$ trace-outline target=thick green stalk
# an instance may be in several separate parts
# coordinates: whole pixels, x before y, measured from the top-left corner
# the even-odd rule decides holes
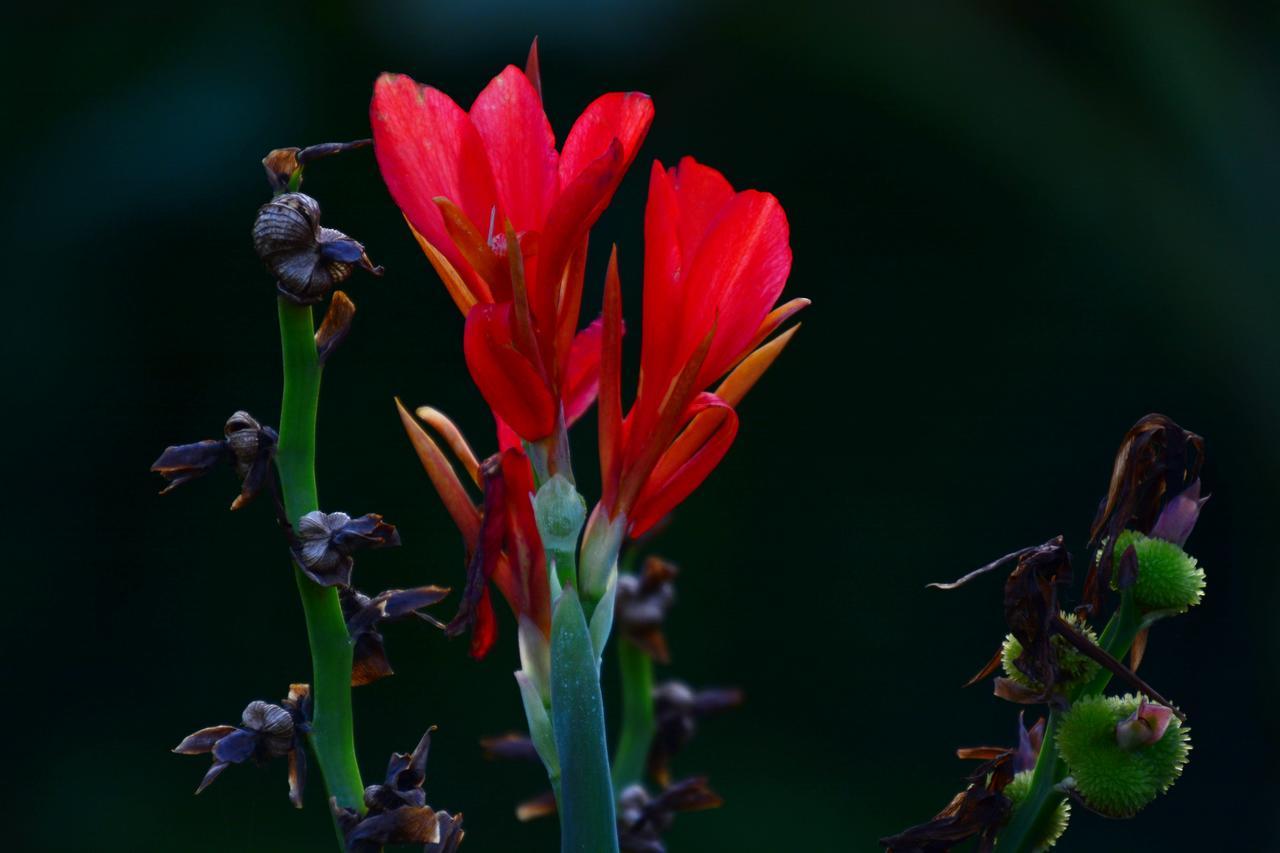
[[[563,591],[555,608],[552,627],[551,670],[552,723],[561,772],[560,808],[562,853],[617,853],[618,847],[614,796],[609,763],[597,657],[585,616],[575,588],[569,587]]]
[[[353,652],[336,590],[316,584],[295,567],[295,576],[305,615],[313,667],[313,720],[309,737],[329,794],[342,806],[364,812],[362,784],[355,753],[350,684]],[[300,306],[282,297],[278,301],[284,375],[283,399],[276,459],[286,514],[293,525],[303,514],[319,509],[315,473],[315,436],[321,369],[315,345],[312,308]]]
[[[1066,770],[1058,756],[1056,748],[1056,731],[1059,720],[1059,712],[1051,709],[1045,728],[1042,746],[1033,773],[1031,787],[1027,797],[1013,814],[1010,824],[1000,832],[997,845],[1002,852],[1029,853],[1033,850],[1036,841],[1044,837],[1044,830],[1064,795],[1053,788]]]
[[[1043,838],[1058,806],[1065,795],[1054,788],[1066,775],[1066,764],[1058,757],[1055,736],[1060,713],[1051,710],[1047,723],[1041,749],[1033,774],[1030,793],[1014,814],[1010,823],[998,836],[1000,850],[1015,853],[1030,853],[1038,839]],[[1099,646],[1119,660],[1127,653],[1141,627],[1141,618],[1128,591],[1122,593],[1120,605],[1112,616],[1099,639]],[[1109,670],[1102,669],[1090,683],[1072,693],[1069,698],[1073,701],[1082,696],[1101,694],[1113,676]]]
[[[621,634],[616,641],[622,690],[622,712],[621,729],[614,760],[613,779],[615,788],[618,792],[629,786],[643,781],[648,754],[654,731],[653,682],[653,662],[646,652]]]

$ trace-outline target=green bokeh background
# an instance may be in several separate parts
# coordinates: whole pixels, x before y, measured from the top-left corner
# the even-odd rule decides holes
[[[436,84],[464,104],[539,34],[547,108],[559,137],[596,93],[633,87],[654,95],[657,121],[636,165],[593,237],[586,315],[596,312],[607,245],[618,242],[629,319],[638,327],[646,164],[691,153],[745,185],[774,191],[790,215],[795,262],[788,293],[815,300],[791,349],[741,407],[742,428],[732,454],[651,547],[684,567],[669,630],[676,674],[696,685],[741,684],[749,698],[742,711],[709,723],[675,769],[708,774],[727,807],[677,820],[672,850],[874,850],[876,838],[927,818],[963,785],[954,747],[1012,740],[1017,709],[963,683],[1003,634],[997,581],[947,595],[923,587],[1061,531],[1079,554],[1120,437],[1141,414],[1159,409],[1208,438],[1210,503],[1190,545],[1210,574],[1205,605],[1155,632],[1143,674],[1189,713],[1196,750],[1182,782],[1134,821],[1114,822],[1078,813],[1062,850],[1276,849],[1276,481],[1280,477],[1277,200],[1280,195],[1280,27],[1271,4],[1093,3],[591,3],[563,0],[541,6],[514,2],[128,6],[40,4],[22,12],[7,61],[11,93],[3,230],[8,240],[9,616],[6,847],[28,850],[324,850],[332,842],[317,774],[302,813],[287,807],[283,766],[232,769],[200,798],[190,796],[207,763],[167,752],[184,735],[308,677],[305,639],[291,576],[266,504],[227,514],[235,483],[225,472],[161,500],[147,467],[166,444],[212,436],[237,407],[274,422],[279,384],[273,289],[247,239],[255,208],[269,195],[257,161],[269,148],[364,137],[371,82],[385,68]],[[401,222],[367,151],[315,166],[306,179],[331,224],[363,240],[387,277],[353,281],[357,325],[326,372],[319,440],[323,506],[382,513],[401,527],[405,547],[359,560],[362,588],[462,582],[461,543],[406,444],[391,397],[448,411],[482,452],[493,448],[490,419],[461,362],[461,319]],[[504,609],[500,645],[482,664],[422,625],[387,630],[396,677],[356,692],[359,753],[368,780],[431,724],[440,725],[426,783],[432,805],[466,812],[469,851],[554,850],[554,824],[518,825],[511,806],[543,786],[539,768],[485,763],[476,738],[521,726],[514,629]],[[579,437],[580,479],[592,497],[591,425]]]

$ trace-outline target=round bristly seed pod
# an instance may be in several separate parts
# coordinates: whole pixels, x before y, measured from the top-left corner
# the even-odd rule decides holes
[[[340,231],[320,226],[320,206],[315,199],[304,193],[282,193],[260,208],[252,230],[255,251],[278,280],[279,292],[303,304],[319,302],[336,285],[347,279],[357,265],[376,275],[381,275],[382,268],[373,266],[361,244]]]

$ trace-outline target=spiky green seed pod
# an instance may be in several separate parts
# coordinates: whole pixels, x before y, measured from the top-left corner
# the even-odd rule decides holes
[[[1051,641],[1062,677],[1058,686],[1064,690],[1076,685],[1086,683],[1095,676],[1099,668],[1097,663],[1083,654],[1060,636],[1054,636]],[[1022,644],[1010,633],[1005,639],[1002,649],[1002,665],[1007,677],[1018,684],[1038,691],[1043,686],[1036,683],[1018,668],[1015,662],[1023,651]],[[1095,632],[1073,614],[1062,612],[1061,617],[1096,644],[1098,640]]]
[[[1117,539],[1114,557],[1117,564],[1131,544],[1136,550],[1138,561],[1138,578],[1132,589],[1133,598],[1140,611],[1147,613],[1163,611],[1180,614],[1200,602],[1205,586],[1205,572],[1197,566],[1197,561],[1175,543],[1161,539],[1148,537],[1135,531],[1126,530]],[[1116,587],[1118,577],[1113,573],[1112,586]]]
[[[1051,818],[1044,828],[1044,833],[1034,844],[1032,848],[1033,853],[1041,853],[1052,847],[1066,830],[1071,813],[1070,804],[1065,798],[1055,808]],[[1010,784],[1005,787],[1003,793],[1012,801],[1014,811],[1023,803],[1030,792],[1033,774],[1031,769],[1016,774]]]
[[[1117,725],[1137,710],[1141,697],[1131,694],[1123,696],[1091,696],[1077,701],[1063,717],[1057,736],[1057,746],[1077,790],[1091,808],[1111,817],[1130,817],[1169,788],[1180,774],[1187,760],[1190,747],[1189,732],[1175,717],[1158,742],[1138,748],[1123,749],[1117,739]]]

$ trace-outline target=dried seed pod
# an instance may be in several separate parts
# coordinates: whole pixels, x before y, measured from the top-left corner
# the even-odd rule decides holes
[[[320,206],[313,197],[295,192],[281,194],[260,208],[253,230],[254,247],[260,258],[277,278],[280,293],[302,304],[313,304],[323,299],[334,286],[346,280],[357,264],[375,275],[382,275],[382,268],[374,266],[366,254],[363,245],[341,232],[320,226]]]
[[[151,468],[170,481],[162,494],[181,484],[204,474],[226,461],[231,463],[242,482],[241,491],[231,506],[232,510],[240,509],[258,493],[270,475],[271,462],[278,440],[278,435],[274,429],[262,425],[246,412],[238,410],[224,425],[224,440],[207,440],[191,444],[168,447]]]

